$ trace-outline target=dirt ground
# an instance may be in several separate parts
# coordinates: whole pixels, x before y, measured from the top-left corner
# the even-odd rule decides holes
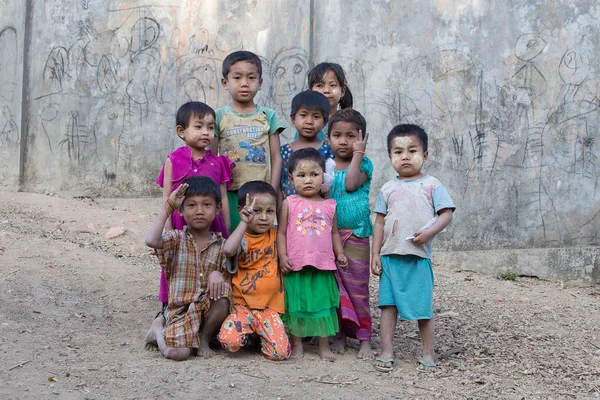
[[[371,362],[356,359],[357,344],[332,364],[319,360],[316,347],[307,346],[307,355],[300,361],[270,362],[255,351],[245,350],[233,355],[220,350],[211,360],[194,357],[184,362],[165,361],[158,351],[144,350],[144,335],[159,307],[156,297],[160,270],[154,255],[144,246],[143,238],[159,204],[158,198],[112,199],[45,195],[0,191],[0,360],[0,399],[54,398],[81,399],[119,398],[124,399],[200,398],[339,399],[430,398],[496,398],[509,399],[600,398],[600,287],[583,288],[531,278],[504,281],[479,272],[451,270],[434,262],[436,278],[435,300],[437,351],[441,357],[437,372],[425,373],[415,370],[420,348],[415,322],[398,323],[395,345],[396,369],[390,374],[375,372]],[[104,237],[109,228],[122,225],[125,234],[110,240]],[[372,344],[378,349],[379,311],[373,306],[375,332]],[[372,305],[376,304],[376,280],[372,281]]]

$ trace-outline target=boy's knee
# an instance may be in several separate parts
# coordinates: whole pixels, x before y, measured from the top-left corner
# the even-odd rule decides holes
[[[176,361],[182,361],[188,359],[191,354],[191,349],[189,348],[167,348],[164,352],[163,354],[165,358]]]
[[[221,298],[221,299],[214,301],[211,305],[209,311],[216,318],[224,320],[229,314],[229,300],[226,298]]]

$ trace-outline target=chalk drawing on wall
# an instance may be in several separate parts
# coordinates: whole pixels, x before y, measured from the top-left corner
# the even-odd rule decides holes
[[[308,57],[307,53],[303,49],[296,47],[285,47],[276,52],[272,58],[263,67],[263,75],[268,71],[270,83],[269,94],[269,99],[273,106],[280,116],[290,125],[291,101],[296,94],[307,89]]]
[[[8,157],[8,153],[17,150],[17,146],[20,142],[19,126],[15,117],[17,104],[15,104],[18,84],[18,43],[17,32],[15,28],[11,26],[7,26],[0,30],[0,158]],[[7,167],[3,162],[2,167]],[[2,169],[6,172],[6,168]]]
[[[239,50],[241,50],[243,46],[242,45],[243,42],[241,32],[236,28],[228,24],[224,24],[218,29],[217,36],[215,42],[215,46],[217,50],[227,53]]]

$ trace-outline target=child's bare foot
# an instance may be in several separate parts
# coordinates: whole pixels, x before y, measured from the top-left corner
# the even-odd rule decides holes
[[[297,337],[292,335],[292,347],[290,357],[293,358],[302,358],[304,355],[303,349],[302,338],[301,337]]]
[[[151,349],[159,346],[158,345],[155,333],[157,329],[162,329],[164,321],[162,314],[159,314],[153,321],[149,330],[146,335],[145,340],[145,349]]]
[[[374,355],[371,346],[370,341],[361,341],[359,352],[358,351],[357,357],[361,359],[366,359],[370,360],[374,359]]]
[[[343,354],[346,350],[346,341],[343,337],[342,339],[336,339],[331,346],[331,351],[336,354]]]
[[[215,352],[209,347],[210,340],[201,336],[200,343],[200,347],[196,352],[197,356],[205,358],[210,358],[214,356]]]
[[[336,360],[336,356],[335,355],[331,350],[329,344],[329,338],[327,337],[320,337],[319,340],[319,354],[321,358],[323,360],[332,362]]]

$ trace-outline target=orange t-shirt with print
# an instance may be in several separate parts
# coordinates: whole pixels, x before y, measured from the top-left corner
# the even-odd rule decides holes
[[[284,313],[284,305],[283,284],[278,268],[276,242],[276,230],[272,229],[260,235],[253,235],[246,232],[238,255],[238,270],[233,276],[232,280],[234,304],[239,304],[251,309],[261,310],[270,309],[282,314]]]

